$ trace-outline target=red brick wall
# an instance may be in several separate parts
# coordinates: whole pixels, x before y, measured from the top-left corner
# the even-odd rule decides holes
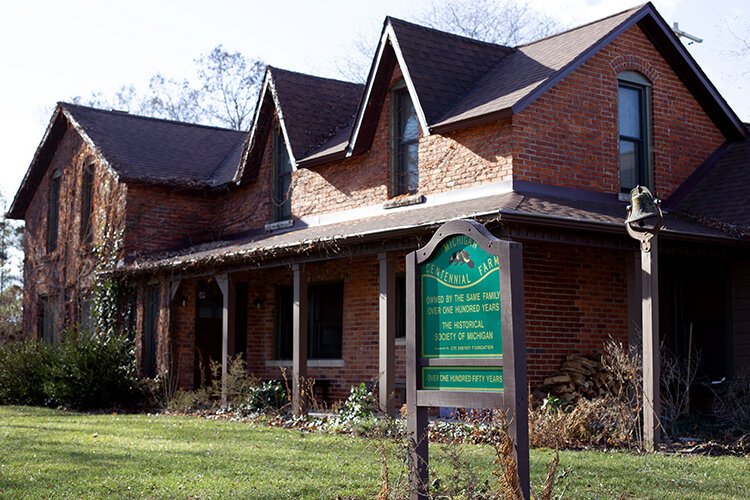
[[[106,227],[121,228],[125,191],[124,186],[118,183],[107,167],[98,162],[90,149],[75,130],[70,126],[58,144],[56,152],[24,215],[26,225],[23,242],[25,256],[24,267],[24,295],[23,332],[26,337],[36,335],[36,320],[40,313],[38,299],[41,294],[55,298],[57,310],[57,332],[78,321],[84,291],[89,289],[92,282],[94,263],[91,244],[82,242],[80,238],[82,184],[84,168],[94,161],[94,191],[92,201],[92,211],[93,245],[100,244],[103,239],[102,229]],[[50,180],[53,173],[58,170],[62,172],[58,208],[58,224],[57,249],[47,254],[47,238]]]
[[[218,234],[214,222],[214,200],[201,192],[130,183],[127,192],[127,212],[125,242],[125,252],[127,256],[140,255],[188,246],[215,239]]]
[[[332,281],[344,281],[344,304],[342,356],[344,367],[308,367],[308,377],[331,380],[330,395],[334,400],[347,397],[351,385],[374,380],[378,374],[378,301],[379,297],[378,278],[378,261],[376,257],[360,259],[339,259],[324,263],[306,265],[309,283]],[[276,286],[284,284],[291,285],[293,277],[288,269],[253,272],[249,281],[248,338],[248,365],[250,372],[262,378],[275,379],[282,377],[279,366],[266,366],[266,361],[275,358],[275,299]],[[257,297],[263,303],[259,309],[252,304]],[[291,368],[287,368],[287,376],[291,378]]]
[[[557,370],[566,356],[571,353],[588,354],[601,352],[603,342],[610,338],[627,343],[627,293],[626,270],[628,256],[626,252],[600,249],[596,251],[569,245],[532,243],[526,242],[524,247],[526,326],[528,354],[529,382],[538,385],[544,377]],[[306,266],[310,283],[340,280],[344,281],[343,367],[323,368],[308,368],[308,374],[311,378],[333,380],[330,396],[334,399],[346,398],[351,385],[375,380],[378,374],[378,304],[379,294],[377,257],[353,259],[340,259]],[[266,364],[275,358],[276,330],[276,286],[291,285],[292,275],[290,269],[282,268],[246,273],[249,282],[247,359],[249,372],[263,379],[278,379],[282,377],[280,367]],[[179,361],[181,386],[192,385],[194,338],[195,292],[191,281],[185,281],[176,295],[187,297],[187,306],[172,307],[172,331],[176,357]],[[404,346],[396,346],[396,382],[405,382]],[[291,367],[286,374],[291,379]]]
[[[390,170],[390,103],[387,95],[379,116],[371,150],[365,153],[348,159],[309,168],[300,168],[294,172],[292,184],[292,213],[295,218],[375,205],[387,201]],[[511,123],[509,119],[463,130],[447,135],[433,135],[421,138],[419,147],[420,169],[420,182],[419,193],[425,195],[500,181],[509,178],[511,170]],[[272,141],[270,136],[266,143],[257,179],[218,200],[217,218],[224,232],[228,234],[259,228],[271,221],[272,211],[271,192],[272,180]],[[390,81],[395,82],[401,77],[397,67]]]
[[[725,139],[697,102],[639,28],[635,25],[513,118],[513,174],[516,179],[568,187],[619,193],[617,102],[617,73],[627,70],[643,73],[652,83],[653,152],[654,184],[657,196],[666,199]]]
[[[175,295],[176,299],[170,310],[170,330],[174,356],[174,369],[178,375],[178,385],[183,388],[194,388],[195,344],[196,285],[194,280],[183,280]]]
[[[628,257],[627,253],[610,250],[585,248],[568,245],[545,244],[526,242],[523,247],[526,332],[529,382],[533,385],[539,384],[546,375],[559,369],[566,356],[571,353],[586,354],[601,352],[603,343],[610,337],[627,344],[628,334],[626,265]]]

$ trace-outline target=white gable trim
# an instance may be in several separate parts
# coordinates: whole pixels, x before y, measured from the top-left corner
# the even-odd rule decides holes
[[[273,69],[269,67],[266,72],[255,109],[252,125],[247,145],[240,160],[240,163],[233,179],[233,183],[240,184],[250,152],[255,147],[261,147],[265,146],[255,144],[257,137],[261,110],[267,93],[269,92],[277,115],[287,149],[292,165],[293,170],[297,170],[298,164],[291,149],[291,143],[285,125],[283,114],[273,80],[272,73]]]
[[[406,64],[395,33],[390,22],[384,27],[378,47],[375,58],[371,67],[363,98],[357,116],[347,149],[346,157],[351,156],[359,139],[361,128],[366,110],[371,97],[376,75],[382,63],[382,57],[388,42],[390,41],[407,87],[419,119],[423,136],[430,136],[430,129],[420,102],[408,68]]]
[[[293,154],[289,137],[285,126],[285,122],[282,109],[279,101],[277,92],[272,77],[269,81],[269,86],[274,104],[279,123],[284,139],[287,151],[292,164],[293,171],[298,169],[298,163]]]
[[[100,160],[109,173],[116,181],[120,180],[119,174],[112,166],[103,153],[82,127],[75,119],[72,114],[63,107],[62,112],[65,117],[93,152],[96,157]]]

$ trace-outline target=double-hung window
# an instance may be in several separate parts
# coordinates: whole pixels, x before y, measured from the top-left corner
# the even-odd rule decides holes
[[[53,344],[57,341],[56,328],[56,298],[52,296],[40,296],[38,302],[39,306],[39,310],[37,318],[37,334],[40,339],[49,344]]]
[[[286,221],[291,219],[291,192],[292,166],[286,143],[285,143],[282,130],[279,126],[274,129],[273,144],[273,209],[274,211],[273,216],[274,222]]]
[[[79,236],[82,243],[91,243],[93,232],[91,223],[92,215],[94,180],[94,164],[89,164],[84,169],[82,181],[81,201],[80,224],[80,232]]]
[[[391,196],[416,193],[419,187],[418,148],[420,129],[418,117],[407,87],[402,83],[395,86],[391,93],[391,145]]]
[[[59,219],[59,198],[62,173],[59,169],[52,173],[50,180],[48,202],[47,235],[46,242],[47,252],[49,253],[55,250],[57,246]]]
[[[619,161],[620,183],[621,192],[628,193],[637,185],[651,187],[651,124],[650,101],[650,84],[646,78],[635,72],[627,71],[618,75],[618,117],[619,139]]]
[[[309,284],[308,289],[308,315],[307,319],[308,335],[308,359],[340,359],[342,355],[343,325],[343,283],[339,282],[329,283]],[[276,290],[276,346],[275,353],[278,359],[287,360],[293,357],[293,289],[289,286],[282,286]]]
[[[156,376],[156,369],[157,339],[160,304],[160,289],[159,285],[149,285],[146,290],[143,325],[142,354],[143,366],[143,374],[147,377],[152,378]]]

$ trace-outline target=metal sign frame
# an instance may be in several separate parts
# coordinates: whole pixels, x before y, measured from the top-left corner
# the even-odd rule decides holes
[[[458,407],[506,410],[510,419],[509,432],[514,441],[520,482],[525,497],[529,499],[529,471],[528,416],[523,280],[522,247],[520,243],[498,239],[481,224],[471,220],[458,220],[443,224],[425,246],[406,255],[406,365],[407,431],[411,444],[410,496],[414,499],[428,498],[428,439],[427,435],[428,411],[430,407]],[[498,257],[500,269],[499,275],[502,335],[502,357],[421,357],[422,334],[421,265],[427,262],[445,240],[456,235],[468,236],[488,253]],[[422,389],[422,370],[429,367],[503,367],[504,387],[502,392]]]

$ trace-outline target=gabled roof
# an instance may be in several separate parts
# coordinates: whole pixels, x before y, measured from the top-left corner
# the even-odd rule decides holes
[[[728,139],[738,139],[746,136],[747,132],[739,119],[720,95],[651,3],[643,5],[535,42],[513,48],[479,42],[414,25],[387,17],[377,55],[372,67],[351,139],[350,152],[355,153],[368,149],[374,128],[371,124],[377,117],[383,96],[389,83],[386,76],[395,62],[399,64],[426,132],[444,132],[518,113],[622,33],[636,25],[642,29]]]
[[[8,213],[10,218],[23,218],[26,209],[55,152],[57,145],[69,127],[73,127],[91,147],[123,181],[205,188],[221,185],[231,181],[239,161],[242,142],[245,134],[237,131],[132,115],[124,112],[103,110],[59,102],[47,129]]]
[[[318,157],[321,152],[343,151],[347,142],[335,138],[340,137],[348,138],[364,85],[298,73],[268,66],[259,98],[251,133],[244,147],[241,166],[238,173],[241,178],[251,178],[257,170],[268,135],[273,124],[274,115],[278,117],[293,163],[300,163],[310,157]]]
[[[724,226],[738,233],[743,233],[750,236],[750,138],[743,141],[730,143],[722,147],[687,179],[666,203],[667,208],[688,214],[705,222]]]
[[[521,102],[527,100],[543,87],[549,87],[568,73],[562,71],[573,64],[577,59],[590,56],[587,52],[603,40],[608,41],[631,25],[627,21],[639,12],[640,8],[634,8],[582,26],[518,47],[511,56],[503,59],[475,82],[471,89],[458,100],[434,123],[434,127],[440,128],[507,110],[509,115],[519,112]]]

